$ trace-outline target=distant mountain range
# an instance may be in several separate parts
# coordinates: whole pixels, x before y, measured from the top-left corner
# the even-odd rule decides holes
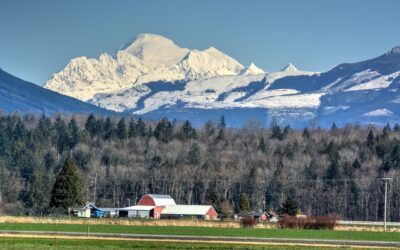
[[[104,53],[98,59],[82,57],[72,59],[63,70],[55,74],[44,84],[45,88],[79,99],[105,109],[157,119],[163,117],[181,120],[189,120],[199,126],[210,120],[215,120],[224,115],[229,126],[241,126],[249,120],[255,120],[266,126],[274,120],[280,124],[289,124],[293,127],[304,127],[314,123],[326,127],[335,122],[339,125],[351,122],[382,124],[398,122],[400,117],[400,97],[399,93],[400,75],[400,46],[376,58],[362,62],[341,64],[326,72],[311,72],[298,70],[293,64],[289,64],[280,71],[268,73],[253,63],[246,67],[231,57],[213,47],[201,51],[181,48],[165,37],[149,34],[141,34],[111,55]],[[12,109],[12,103],[7,104]],[[88,109],[94,107],[89,104]]]
[[[65,114],[86,113],[92,113],[104,115],[108,115],[115,114],[115,112],[104,109],[58,93],[50,90],[45,89],[35,84],[17,78],[0,69],[0,110],[6,113],[17,112],[21,114],[31,113],[51,115],[57,113]]]

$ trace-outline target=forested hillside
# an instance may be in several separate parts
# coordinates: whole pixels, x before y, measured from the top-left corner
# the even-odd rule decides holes
[[[253,122],[240,129],[226,128],[223,117],[218,124],[208,123],[200,129],[193,128],[190,123],[176,123],[164,119],[157,122],[146,122],[132,118],[121,119],[90,116],[60,117],[43,117],[10,115],[0,117],[0,206],[3,213],[16,214],[20,213],[45,214],[54,211],[49,205],[51,192],[55,179],[69,154],[78,166],[84,186],[85,201],[93,201],[100,206],[120,207],[135,203],[144,193],[171,194],[179,204],[213,204],[220,213],[228,214],[243,208],[243,199],[249,198],[251,209],[263,208],[263,199],[267,210],[277,210],[287,197],[294,198],[303,213],[311,215],[339,214],[343,219],[366,220],[380,220],[383,216],[383,182],[378,178],[384,176],[394,178],[389,184],[389,207],[390,220],[400,220],[400,125],[379,128],[349,125],[341,129],[333,125],[331,129],[308,128],[300,131],[272,124],[270,129],[265,129]]]

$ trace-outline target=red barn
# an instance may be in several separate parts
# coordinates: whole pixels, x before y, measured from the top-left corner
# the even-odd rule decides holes
[[[125,208],[124,211],[127,210],[129,216],[129,210],[133,214],[138,213],[138,211],[132,211],[137,209],[136,207],[143,210],[143,207],[149,207],[152,209],[148,209],[148,216],[155,219],[166,218],[174,219],[185,218],[200,218],[208,220],[213,220],[217,219],[217,213],[212,206],[200,205],[177,205],[172,197],[169,195],[147,194],[140,199],[137,206]]]

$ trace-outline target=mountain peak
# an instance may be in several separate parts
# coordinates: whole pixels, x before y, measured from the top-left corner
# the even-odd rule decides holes
[[[240,72],[241,75],[253,75],[264,74],[265,72],[265,71],[258,67],[252,62],[251,64]]]
[[[160,66],[165,66],[175,64],[179,62],[189,51],[187,48],[181,48],[178,46],[171,40],[167,38],[160,35],[144,33],[137,36],[120,49],[118,51],[124,51],[137,57],[143,61],[145,66],[152,68]]]
[[[397,46],[393,48],[387,53],[390,54],[400,54],[400,46]]]
[[[281,71],[286,72],[294,72],[299,70],[291,63],[288,64],[284,67],[281,69]]]

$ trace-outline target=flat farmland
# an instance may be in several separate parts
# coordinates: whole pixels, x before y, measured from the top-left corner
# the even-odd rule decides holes
[[[31,249],[44,249],[42,250],[59,249],[63,250],[66,249],[82,250],[97,249],[218,249],[267,249],[282,250],[286,249],[290,250],[321,249],[337,249],[337,247],[315,246],[296,246],[286,245],[282,246],[276,245],[237,244],[227,244],[205,243],[187,243],[147,241],[126,241],[122,240],[118,241],[112,240],[102,240],[80,239],[72,239],[26,238],[4,237],[0,237],[0,249],[14,250]],[[352,249],[349,247],[340,247],[340,249]],[[356,248],[360,250],[365,248]]]
[[[358,231],[344,231],[322,230],[304,230],[282,229],[239,228],[223,228],[201,227],[169,226],[130,226],[124,225],[86,224],[50,224],[28,223],[0,223],[0,231],[8,230],[9,231],[36,231],[59,232],[101,233],[118,234],[132,234],[155,235],[195,236],[239,237],[270,238],[308,239],[333,240],[368,241],[377,241],[400,242],[400,233],[396,232],[380,232]]]

